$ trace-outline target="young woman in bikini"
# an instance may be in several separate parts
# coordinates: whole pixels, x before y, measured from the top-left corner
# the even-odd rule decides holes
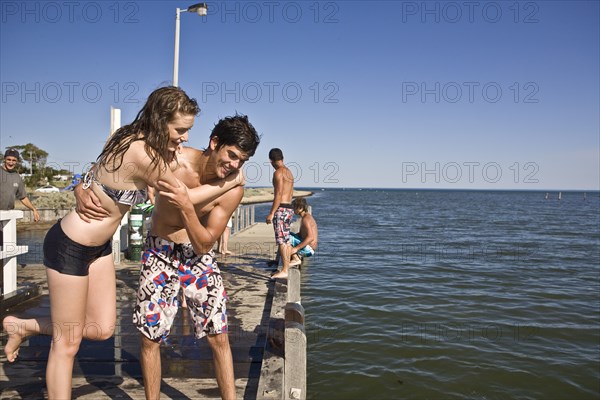
[[[122,218],[133,205],[145,199],[147,186],[152,185],[160,179],[176,186],[178,182],[171,171],[177,164],[176,157],[178,147],[187,140],[196,116],[200,111],[196,101],[188,97],[183,90],[175,87],[164,87],[153,92],[132,123],[117,130],[106,144],[96,163],[84,180],[84,186],[89,187],[97,196],[108,215],[100,220],[83,219],[76,211],[72,211],[49,230],[44,241],[44,263],[46,267],[51,308],[51,318],[21,319],[11,316],[4,318],[3,326],[8,338],[4,351],[10,363],[16,359],[20,345],[25,338],[39,334],[53,335],[46,374],[49,399],[70,399],[73,364],[83,338],[93,340],[105,340],[113,335],[116,319],[116,280],[110,240]],[[241,174],[233,174],[211,185],[204,185],[189,190],[190,199],[196,204],[205,203],[244,182]]]

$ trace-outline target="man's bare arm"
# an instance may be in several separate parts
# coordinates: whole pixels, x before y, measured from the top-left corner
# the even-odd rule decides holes
[[[242,171],[238,170],[222,179],[217,181],[204,184],[194,188],[188,189],[188,194],[192,203],[196,205],[205,204],[212,201],[234,188],[241,187],[245,184],[245,177]]]
[[[195,204],[200,204],[207,203],[217,198],[228,191],[245,183],[245,178],[241,170],[229,175],[225,178],[206,185],[202,185],[196,188],[190,189],[190,195],[191,201]],[[76,200],[76,211],[82,220],[89,223],[92,220],[101,220],[109,216],[109,212],[102,208],[100,200],[92,190],[83,189],[82,184],[75,186],[74,193]],[[162,179],[158,182],[169,182],[174,183],[178,182],[170,172],[168,179]],[[153,196],[154,191],[149,184],[149,194]]]
[[[188,194],[190,200],[196,205],[210,202],[233,188],[245,183],[242,171],[237,171],[221,179],[189,189]],[[150,158],[146,153],[139,152],[135,154],[139,157],[133,161],[140,167],[135,171],[145,171],[138,176],[145,181],[147,186],[156,186],[156,182],[165,182],[172,186],[180,185],[180,183],[175,174],[170,168],[165,169],[159,168],[143,168],[144,165],[149,163]]]
[[[38,222],[40,220],[40,216],[38,211],[27,196],[20,200],[22,203],[24,205],[33,212],[33,216],[34,222]]]
[[[210,232],[214,239],[210,246],[211,247],[225,231],[227,224],[229,220],[239,205],[243,196],[243,188],[239,187],[228,192],[225,195],[218,199],[218,203],[207,215],[202,218],[202,225]],[[190,232],[188,228],[188,234]]]
[[[161,182],[159,187],[160,195],[166,197],[180,209],[181,216],[189,238],[197,254],[204,254],[208,252],[223,232],[231,215],[243,197],[243,187],[238,186],[224,194],[219,199],[219,204],[210,211],[206,225],[201,224],[194,207],[188,195],[188,189],[181,183],[177,186]]]

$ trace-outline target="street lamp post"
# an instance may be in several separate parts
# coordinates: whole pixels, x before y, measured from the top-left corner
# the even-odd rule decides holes
[[[176,11],[175,39],[174,51],[173,74],[173,86],[177,87],[178,85],[179,54],[179,48],[180,26],[180,16],[181,12],[194,12],[201,16],[206,16],[207,14],[208,7],[206,3],[198,3],[191,6],[186,9],[177,8]]]

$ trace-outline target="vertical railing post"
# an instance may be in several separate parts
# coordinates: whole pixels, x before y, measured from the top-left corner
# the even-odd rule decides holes
[[[0,257],[2,264],[3,284],[2,293],[3,297],[9,295],[17,291],[17,256],[28,252],[28,246],[17,246],[16,220],[23,217],[23,211],[17,210],[4,210],[0,212],[0,219],[2,226],[3,239],[1,245]]]
[[[288,296],[287,301],[294,303],[301,303],[301,293],[300,283],[301,279],[300,266],[290,266],[288,269],[288,289],[287,287]]]
[[[239,230],[243,230],[245,226],[244,223],[244,211],[245,207],[244,206],[240,206],[238,216]]]
[[[302,400],[306,399],[306,350],[307,342],[304,321],[304,309],[301,303],[301,274],[299,266],[290,266],[288,270],[287,295],[287,303],[285,309],[285,350],[284,389],[283,398],[286,400]]]
[[[240,212],[241,206],[238,206],[233,215],[233,223],[234,231],[235,233],[239,232],[240,228],[239,216]]]
[[[284,389],[283,398],[286,400],[302,400],[306,399],[306,348],[307,344],[304,323],[304,308],[299,303],[287,303],[285,309],[285,354],[284,377]]]

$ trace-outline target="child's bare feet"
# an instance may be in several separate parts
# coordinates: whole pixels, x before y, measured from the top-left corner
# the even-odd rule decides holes
[[[289,264],[289,266],[293,266],[300,265],[302,261],[300,258],[296,257],[297,258],[292,258]]]
[[[287,272],[284,272],[280,271],[272,275],[270,279],[272,280],[279,279],[287,279],[288,275]]]
[[[4,347],[4,352],[9,362],[14,362],[18,355],[20,346],[26,336],[26,332],[23,332],[25,324],[22,320],[13,316],[6,316],[3,321],[3,328],[8,336],[7,344]]]

